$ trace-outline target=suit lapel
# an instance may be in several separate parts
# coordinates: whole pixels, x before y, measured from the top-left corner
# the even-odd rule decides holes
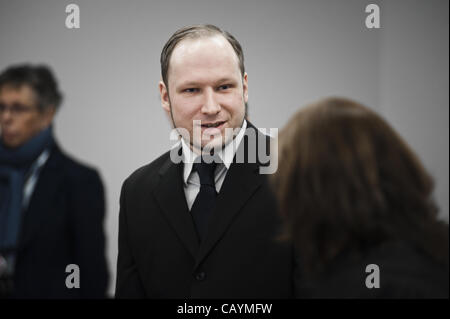
[[[217,198],[216,208],[213,215],[206,237],[200,248],[198,255],[197,255],[195,268],[197,268],[202,261],[220,240],[242,208],[253,194],[261,185],[262,181],[261,177],[258,173],[258,166],[255,164],[241,164],[233,163],[230,167],[221,190]]]
[[[199,244],[193,221],[189,213],[183,188],[182,181],[182,173],[183,163],[173,164],[169,158],[159,171],[160,176],[160,180],[153,193],[162,211],[180,239],[194,258],[198,252]]]
[[[179,237],[196,261],[195,269],[204,259],[224,235],[242,208],[263,183],[264,177],[259,173],[260,163],[249,163],[247,155],[248,147],[248,143],[256,143],[260,139],[268,141],[267,137],[258,132],[256,128],[249,123],[249,128],[254,129],[256,133],[250,142],[245,135],[236,153],[244,152],[245,163],[232,163],[226,176],[220,192],[217,198],[216,207],[204,241],[200,244],[195,229],[194,223],[188,209],[182,183],[182,177],[183,163],[175,164],[169,158],[161,168],[159,172],[160,176],[160,180],[154,191],[154,195],[161,209]]]
[[[248,151],[255,152],[258,154],[258,139],[269,143],[267,137],[262,134],[249,122],[248,129],[255,131],[242,139],[234,158],[234,162],[238,158],[244,159],[244,163],[232,163],[226,176],[219,194],[217,198],[216,207],[204,241],[200,247],[196,260],[196,268],[223,236],[243,207],[262,184],[264,177],[259,172],[260,163],[256,157],[256,163],[252,163],[250,159],[255,157],[249,156]],[[241,154],[237,158],[237,154]]]

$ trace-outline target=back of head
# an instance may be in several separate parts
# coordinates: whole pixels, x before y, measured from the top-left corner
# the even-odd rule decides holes
[[[272,181],[280,204],[280,210],[286,220],[286,235],[296,242],[308,267],[314,269],[328,262],[345,249],[359,249],[392,239],[412,241],[431,255],[448,263],[448,227],[444,227],[436,221],[437,210],[432,200],[433,180],[427,173],[417,157],[399,135],[379,116],[365,106],[344,98],[327,98],[301,109],[279,133],[279,168]],[[447,253],[443,253],[442,240],[446,237]]]
[[[12,66],[3,71],[0,75],[0,90],[5,87],[17,89],[23,86],[28,85],[36,95],[37,99],[38,107],[41,111],[50,107],[58,109],[62,102],[62,94],[59,90],[57,81],[49,67],[44,65],[38,65],[22,64]]]

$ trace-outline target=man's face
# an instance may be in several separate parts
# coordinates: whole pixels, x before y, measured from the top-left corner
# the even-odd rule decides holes
[[[52,109],[45,112],[40,112],[36,104],[36,98],[34,93],[30,86],[26,85],[18,87],[5,86],[0,89],[0,118],[1,138],[4,145],[10,148],[15,148],[24,144],[42,130],[49,126],[53,118],[54,112]]]
[[[245,104],[248,98],[247,74],[241,75],[238,58],[229,42],[221,35],[216,36],[182,40],[175,48],[171,56],[168,74],[168,88],[161,81],[159,85],[162,105],[172,119],[174,127],[187,129],[190,136],[190,143],[198,149],[205,146],[214,147],[225,145],[232,140],[233,134],[225,134],[225,128],[235,129],[241,127],[245,114]],[[194,129],[201,132],[201,142],[195,143],[193,137]],[[193,123],[194,119],[201,121],[201,127]]]

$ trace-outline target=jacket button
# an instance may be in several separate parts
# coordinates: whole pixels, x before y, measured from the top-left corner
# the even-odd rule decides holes
[[[206,276],[205,272],[200,272],[195,275],[195,279],[198,281],[202,281],[204,280]]]

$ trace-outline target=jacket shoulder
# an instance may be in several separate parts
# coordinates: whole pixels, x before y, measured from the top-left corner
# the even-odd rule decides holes
[[[57,146],[52,150],[48,161],[49,166],[52,166],[58,168],[64,176],[71,180],[78,181],[82,181],[95,179],[99,180],[100,178],[98,171],[94,168],[82,162],[67,154],[63,151]]]
[[[167,165],[167,163],[170,159],[170,151],[168,151],[150,163],[143,166],[137,169],[125,180],[124,185],[137,185],[141,184],[145,180],[154,180],[153,176],[156,177],[161,168],[165,165]]]

